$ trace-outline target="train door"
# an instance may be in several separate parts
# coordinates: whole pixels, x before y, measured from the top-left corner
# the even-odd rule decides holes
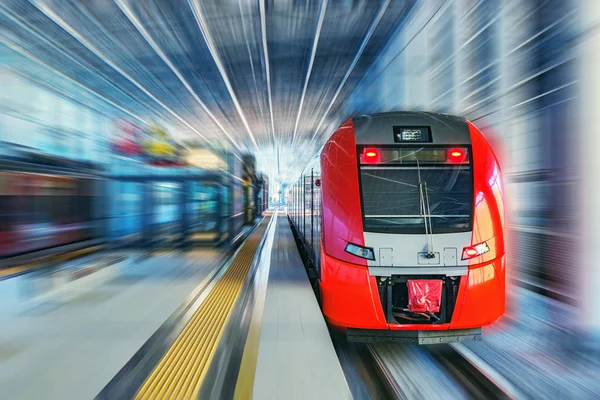
[[[313,210],[313,237],[312,241],[313,245],[313,257],[315,268],[320,272],[320,245],[322,224],[321,223],[321,180],[320,169],[313,170],[313,192],[312,196]]]
[[[313,195],[312,172],[304,176],[304,183],[303,187],[304,193],[304,201],[303,199],[304,206],[303,225],[304,223],[303,231],[304,229],[303,235],[306,245],[310,247],[312,252],[312,244],[311,240],[314,238],[312,230],[313,216]],[[309,255],[310,257],[310,250]]]
[[[220,207],[220,186],[215,182],[192,182],[187,185],[186,206],[187,225],[186,234],[186,243],[213,243],[219,240],[221,235],[219,223],[221,210]]]
[[[113,180],[106,184],[110,189],[111,196],[107,196],[110,211],[108,228],[110,240],[128,244],[138,243],[143,240],[144,230],[145,211],[144,206],[144,183],[132,181],[120,180]]]
[[[184,241],[184,211],[183,207],[184,199],[184,187],[183,182],[155,181],[151,183],[150,189],[151,213],[148,229],[150,233],[150,243],[155,246],[168,247],[179,244]]]

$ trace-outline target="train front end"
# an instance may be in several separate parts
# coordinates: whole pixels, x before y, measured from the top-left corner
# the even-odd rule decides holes
[[[493,323],[503,314],[505,306],[505,268],[503,199],[500,168],[491,147],[477,128],[463,118],[427,113],[389,113],[356,118],[347,122],[330,138],[321,155],[323,218],[320,282],[323,312],[330,323],[346,328],[350,340],[360,341],[391,340],[427,344],[480,338],[482,326]]]

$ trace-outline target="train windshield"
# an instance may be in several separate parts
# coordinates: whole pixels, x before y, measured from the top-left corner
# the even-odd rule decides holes
[[[442,148],[411,148],[409,149],[362,149],[360,171],[363,213],[364,217],[364,230],[372,232],[417,234],[425,232],[425,219],[424,214],[429,215],[433,234],[470,231],[471,227],[472,202],[473,198],[469,148],[450,149]],[[375,152],[378,162],[371,162],[367,158]]]

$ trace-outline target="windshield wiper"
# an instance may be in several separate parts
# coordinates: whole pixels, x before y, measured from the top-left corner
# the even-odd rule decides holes
[[[427,251],[426,258],[430,259],[435,257],[433,246],[433,236],[431,220],[431,216],[430,205],[428,195],[427,183],[422,180],[421,177],[420,167],[418,157],[416,160],[417,163],[418,179],[420,198],[420,210],[424,220],[425,228],[425,232],[427,240]]]

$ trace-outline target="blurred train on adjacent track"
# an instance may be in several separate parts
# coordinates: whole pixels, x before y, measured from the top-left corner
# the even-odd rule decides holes
[[[98,218],[96,212],[101,191],[100,184],[101,180],[93,166],[83,165],[76,163],[65,164],[52,159],[24,161],[5,159],[0,164],[0,258],[12,256],[71,244],[87,242],[98,238]]]
[[[226,170],[181,169],[177,166],[170,168],[152,166],[152,172],[142,169],[124,173],[118,169],[111,170],[108,166],[38,153],[31,149],[14,148],[6,146],[0,160],[0,270],[50,259],[58,262],[69,254],[85,254],[89,251],[121,247],[151,248],[200,245],[221,245],[234,242],[239,239],[244,225],[251,224],[268,208],[268,179],[254,171],[254,158],[227,156]]]
[[[319,296],[324,314],[329,323],[345,329],[350,341],[405,341],[424,344],[481,338],[481,327],[492,323],[503,315],[505,307],[505,271],[504,208],[500,166],[488,141],[472,123],[463,118],[440,114],[413,112],[395,112],[363,116],[347,120],[330,138],[287,193],[288,213],[311,279]]]

